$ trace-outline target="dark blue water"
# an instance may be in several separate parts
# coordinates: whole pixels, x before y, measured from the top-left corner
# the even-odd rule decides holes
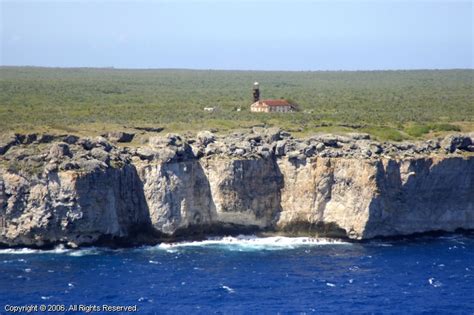
[[[55,305],[137,305],[140,313],[203,313],[329,313],[474,314],[474,238],[465,235],[433,238],[421,238],[409,241],[377,242],[354,244],[342,242],[312,242],[306,239],[227,239],[223,241],[184,244],[179,246],[161,246],[119,250],[84,249],[76,251],[59,249],[52,251],[0,250],[0,296],[1,312],[6,313],[3,306],[32,304]]]

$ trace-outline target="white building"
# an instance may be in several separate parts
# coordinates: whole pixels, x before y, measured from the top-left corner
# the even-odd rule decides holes
[[[274,112],[279,112],[283,113],[292,112],[295,110],[295,106],[291,104],[286,100],[282,99],[269,99],[265,100],[261,100],[257,101],[251,105],[251,112],[267,112],[265,113]]]

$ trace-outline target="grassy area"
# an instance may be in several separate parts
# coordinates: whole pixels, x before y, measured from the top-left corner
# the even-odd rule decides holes
[[[458,131],[456,132],[462,131],[460,127],[456,125],[445,123],[441,123],[436,124],[413,124],[405,128],[406,133],[411,136],[414,137],[418,137],[422,136],[431,132],[454,131]]]
[[[206,129],[216,129],[222,132],[257,125],[279,126],[301,135],[321,131],[341,132],[354,131],[368,132],[381,139],[401,140],[406,138],[423,137],[454,130],[474,131],[474,70],[462,70],[331,72],[286,72],[163,70],[72,69],[17,67],[0,67],[0,132],[15,131],[50,131],[76,133],[96,133],[109,130],[130,129],[136,126],[165,127],[164,132],[182,132]],[[302,110],[298,113],[286,114],[257,114],[249,112],[249,106],[252,100],[251,89],[254,81],[260,81],[262,98],[285,98],[295,100]],[[211,113],[204,111],[203,107],[215,107],[218,111]]]

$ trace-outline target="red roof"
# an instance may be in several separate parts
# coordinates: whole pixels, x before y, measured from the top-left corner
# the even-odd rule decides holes
[[[265,99],[267,100],[263,100],[259,101],[263,104],[263,103],[269,106],[291,106],[291,105],[287,100],[281,99]]]

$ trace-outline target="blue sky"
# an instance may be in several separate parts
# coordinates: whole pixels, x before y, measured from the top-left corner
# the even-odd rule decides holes
[[[473,1],[440,0],[436,1],[380,0],[365,1],[303,0],[290,1],[268,0],[245,1],[229,0],[125,1],[99,0],[53,1],[1,0],[1,47],[0,64],[5,65],[23,65],[69,67],[165,68],[226,69],[287,70],[347,70],[473,68]]]

